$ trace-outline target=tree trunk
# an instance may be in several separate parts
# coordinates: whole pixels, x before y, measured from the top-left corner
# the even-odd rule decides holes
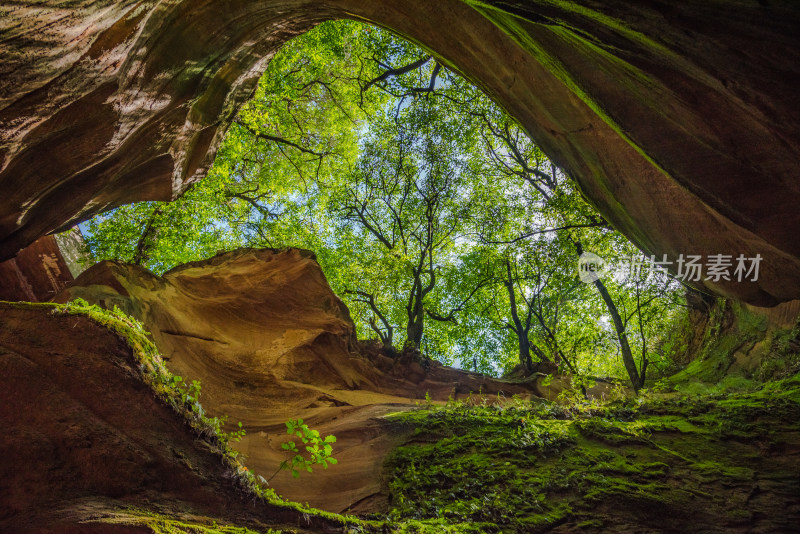
[[[408,311],[409,311],[408,323],[406,328],[407,336],[406,345],[412,345],[416,348],[420,348],[424,327],[424,311],[421,297],[417,294],[412,294],[412,301]],[[415,282],[415,288],[420,287],[419,282]]]
[[[422,285],[421,272],[422,267],[420,266],[419,270],[414,271],[414,281],[407,305],[408,320],[406,345],[412,344],[416,348],[420,348],[424,330],[424,318],[425,314],[424,303],[424,299],[426,295],[433,287],[433,277],[428,287],[424,288]],[[420,263],[424,264],[424,258]]]
[[[416,320],[410,321],[407,327],[407,336],[406,345],[412,345],[416,348],[420,348],[422,337],[423,337],[424,323],[423,315],[421,313]]]
[[[642,385],[641,380],[628,340],[623,321],[614,302],[607,289],[599,278],[593,282],[600,294],[612,319],[619,342],[623,362],[632,384],[635,391],[638,391]],[[583,249],[580,241],[574,241],[579,258],[583,253]]]
[[[529,372],[533,370],[533,364],[530,353],[531,345],[528,336],[528,330],[524,328],[519,317],[517,308],[515,291],[513,285],[513,277],[512,277],[510,260],[506,260],[507,279],[503,282],[507,289],[509,295],[511,316],[514,324],[513,330],[518,339],[520,361],[526,368]]]
[[[374,316],[369,320],[369,324],[371,328],[379,337],[384,349],[391,349],[393,340],[393,328],[387,324],[385,333],[377,324]]]
[[[139,239],[131,262],[135,265],[144,265],[149,259],[149,251],[152,246],[153,239],[158,230],[155,226],[155,221],[163,212],[163,208],[160,206],[155,208],[151,215],[143,232]]]
[[[620,345],[623,362],[632,384],[635,391],[638,391],[642,386],[640,377],[627,337],[622,319],[612,298],[601,280],[597,279],[594,283],[601,295],[612,318]]]

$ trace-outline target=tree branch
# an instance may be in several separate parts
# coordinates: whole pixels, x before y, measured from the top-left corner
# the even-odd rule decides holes
[[[402,67],[394,68],[388,68],[380,75],[367,83],[361,90],[362,95],[374,85],[387,80],[392,77],[400,76],[417,69],[423,66],[431,60],[432,56],[426,56],[416,61]],[[387,67],[389,66],[375,60],[381,66]]]

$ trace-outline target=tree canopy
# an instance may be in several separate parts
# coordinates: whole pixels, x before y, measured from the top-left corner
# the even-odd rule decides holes
[[[648,368],[660,370],[670,362],[662,331],[683,312],[681,287],[663,272],[650,269],[628,269],[585,284],[577,274],[580,253],[590,251],[612,264],[641,263],[642,254],[587,204],[568,175],[553,163],[502,108],[428,52],[388,32],[352,21],[326,22],[286,45],[272,60],[252,100],[240,110],[206,178],[174,202],[132,204],[98,216],[83,225],[88,247],[96,259],[118,259],[140,264],[156,272],[240,246],[265,247],[295,246],[314,250],[332,286],[350,307],[360,338],[377,338],[389,351],[409,345],[442,362],[492,374],[508,373],[514,368],[530,373],[545,364],[575,373],[622,377],[642,387]]]

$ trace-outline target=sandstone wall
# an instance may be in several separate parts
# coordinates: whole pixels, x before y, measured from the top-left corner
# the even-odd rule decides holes
[[[800,6],[793,2],[757,2],[712,0],[672,2],[606,0],[481,2],[474,0],[280,0],[62,1],[16,2],[0,9],[0,55],[0,257],[9,258],[43,234],[66,228],[101,211],[132,201],[174,198],[204,174],[238,106],[247,99],[270,58],[281,43],[327,18],[350,17],[388,27],[423,45],[482,86],[521,122],[551,157],[573,175],[589,199],[617,227],[648,252],[660,255],[762,254],[763,262],[758,282],[704,281],[707,289],[757,305],[770,305],[800,297],[800,242],[794,237],[799,228],[800,112],[796,88],[800,77]]]

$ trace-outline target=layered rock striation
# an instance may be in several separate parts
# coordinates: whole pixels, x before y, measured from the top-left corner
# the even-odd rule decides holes
[[[298,249],[241,249],[183,265],[159,277],[140,267],[114,262],[100,262],[81,275],[56,298],[61,303],[78,297],[110,309],[115,306],[143,322],[163,356],[170,371],[188,381],[199,380],[202,387],[201,399],[204,409],[215,416],[227,415],[232,429],[240,420],[248,434],[236,446],[246,457],[247,466],[269,479],[287,456],[280,445],[287,441],[285,421],[300,418],[323,434],[335,434],[337,466],[314,473],[314,485],[293,477],[286,471],[281,471],[269,482],[282,496],[331,511],[375,511],[383,509],[386,497],[382,477],[383,462],[388,453],[402,439],[382,417],[388,413],[414,408],[428,397],[434,401],[462,399],[472,394],[554,398],[564,385],[560,380],[545,388],[536,377],[523,381],[506,382],[443,366],[408,353],[396,359],[359,343],[347,307],[332,291],[312,253]],[[337,491],[318,491],[322,487],[335,487]]]

